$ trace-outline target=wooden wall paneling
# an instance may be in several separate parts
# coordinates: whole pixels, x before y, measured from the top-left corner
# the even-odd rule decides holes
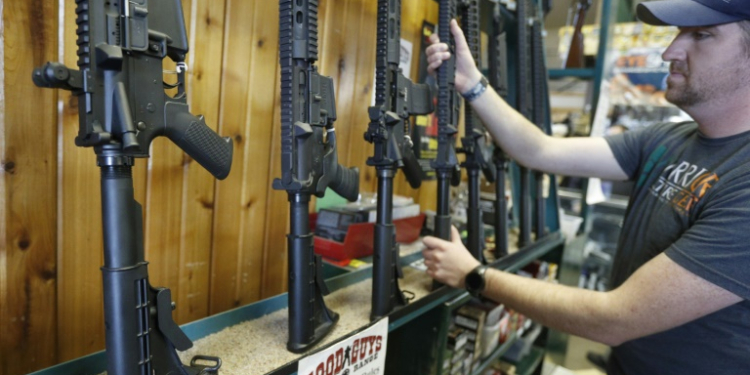
[[[328,30],[336,30],[336,41],[331,45],[341,45],[338,49],[338,56],[330,55],[327,61],[331,62],[336,61],[336,72],[330,71],[331,76],[334,76],[334,85],[336,94],[337,120],[334,125],[337,137],[337,151],[340,165],[347,167],[353,166],[349,159],[349,150],[353,143],[357,148],[363,139],[358,124],[350,123],[351,113],[362,109],[354,99],[354,86],[358,64],[357,54],[360,28],[359,24],[362,7],[362,0],[348,0],[344,7],[343,19],[334,22]]]
[[[278,17],[268,17],[269,14],[278,13],[278,2],[257,1],[254,14],[252,47],[253,51],[249,85],[253,90],[246,104],[250,109],[249,127],[245,138],[249,152],[246,156],[245,167],[247,171],[244,182],[242,206],[244,211],[243,231],[244,237],[240,267],[241,281],[239,291],[239,304],[246,304],[262,298],[261,286],[262,282],[264,236],[268,215],[266,198],[272,189],[271,185],[273,177],[280,176],[279,169],[269,172],[269,166],[275,154],[271,153],[274,128],[280,128],[280,124],[276,127],[275,114],[280,99],[277,95],[280,84],[278,57]],[[285,236],[281,235],[275,242],[275,248],[280,248],[284,254]],[[284,284],[286,281],[286,273],[283,273]]]
[[[352,58],[346,55],[347,42],[356,40],[356,37],[352,37],[348,32],[347,26],[353,14],[349,11],[350,4],[357,0],[340,0],[333,2],[330,0],[325,12],[325,18],[320,20],[319,29],[319,38],[324,41],[324,48],[319,49],[319,58],[318,65],[320,73],[333,79],[336,104],[337,118],[347,118],[351,110],[350,106],[351,102],[351,87],[345,87],[341,80],[347,80],[350,86],[353,69],[346,71],[346,67]],[[337,138],[342,140],[337,145],[339,161],[343,166],[348,166],[348,143],[350,128],[344,121],[335,121]],[[349,93],[349,97],[342,93],[342,89]]]
[[[141,201],[144,211],[144,234],[145,256],[149,264],[149,281],[153,286],[170,288],[174,300],[178,305],[173,314],[174,319],[181,324],[207,315],[207,300],[201,305],[197,299],[186,298],[182,293],[186,293],[180,286],[179,268],[182,263],[180,245],[182,238],[183,203],[185,171],[188,158],[176,144],[164,137],[158,137],[152,142],[150,159],[146,160],[146,176],[142,177],[145,182],[145,199]],[[191,34],[191,19],[192,1],[183,0],[182,4],[188,38]],[[139,164],[134,169],[134,179],[138,184],[135,191],[137,200],[140,194],[137,189],[140,185]],[[170,59],[165,59],[163,68],[174,71],[175,65]],[[190,61],[192,55],[198,53],[192,46],[188,54],[188,78],[191,70]],[[178,80],[174,74],[165,74],[164,81],[174,83]],[[166,90],[169,95],[175,95],[177,90]],[[191,88],[188,81],[186,89],[190,94]],[[191,111],[196,114],[195,109],[191,107]]]
[[[278,12],[278,3],[262,1],[250,2],[242,0],[230,0],[227,5],[227,20],[221,121],[227,135],[235,137],[235,148],[233,171],[225,182],[218,184],[212,260],[211,314],[259,300],[261,292],[263,248],[266,219],[266,198],[270,187],[268,166],[271,160],[271,149],[278,52],[278,19],[267,16]]]
[[[354,90],[352,94],[352,110],[347,124],[352,128],[350,139],[351,147],[349,147],[349,166],[357,166],[360,170],[360,192],[375,192],[377,182],[375,168],[366,164],[367,159],[374,154],[374,146],[364,140],[364,134],[368,127],[369,123],[368,109],[371,104],[374,87],[374,78],[376,62],[375,58],[376,54],[377,0],[359,0],[360,21],[356,23],[359,27],[358,36],[356,43],[351,43],[357,47],[357,52],[355,79],[353,86]]]
[[[0,136],[0,170],[0,196],[3,200],[0,203],[0,303],[0,329],[4,332],[9,332],[7,327],[10,320],[9,303],[8,291],[9,279],[7,276],[9,272],[7,267],[8,249],[7,221],[8,211],[6,205],[6,181],[5,140],[6,123],[5,100],[5,59],[4,55],[5,47],[5,26],[8,22],[3,22],[0,26],[0,60],[3,64],[3,68],[0,68]],[[7,360],[12,343],[12,338],[8,333],[0,337],[0,375],[5,375],[7,372]],[[0,17],[5,17],[4,9],[2,4],[0,4]]]
[[[236,0],[227,0],[225,11],[225,36],[223,50],[223,71],[221,91],[220,116],[218,120],[222,127],[223,135],[232,137],[234,145],[232,169],[228,177],[216,186],[214,229],[212,245],[210,281],[210,297],[209,310],[211,314],[221,312],[237,306],[239,301],[239,272],[244,234],[242,230],[243,211],[242,202],[242,190],[247,177],[245,164],[248,154],[254,154],[247,146],[248,137],[247,126],[249,111],[247,104],[250,88],[250,60],[252,56],[252,48],[250,44],[253,34],[253,15],[256,1]]]
[[[205,169],[189,158],[187,163],[183,188],[182,205],[182,223],[179,264],[171,272],[178,272],[180,290],[176,293],[178,305],[205,306],[208,300],[211,248],[214,208],[214,189],[216,181]],[[225,0],[203,0],[193,4],[191,18],[191,48],[193,52],[190,58],[189,99],[191,110],[196,115],[201,114],[205,116],[207,125],[220,134],[223,134],[219,121],[219,98],[222,69],[222,53],[224,33]],[[188,317],[191,309],[185,309],[177,315],[176,322],[183,323]],[[188,299],[198,301],[190,304]]]
[[[54,364],[57,360],[56,345],[56,262],[57,208],[56,201],[57,179],[57,103],[58,93],[54,90],[36,88],[31,81],[32,69],[49,61],[58,61],[58,10],[56,2],[31,1],[10,1],[3,4],[3,42],[4,110],[0,133],[0,190],[3,194],[0,209],[0,236],[3,241],[0,245],[0,293],[3,297],[0,324],[2,366],[0,373],[21,374]]]

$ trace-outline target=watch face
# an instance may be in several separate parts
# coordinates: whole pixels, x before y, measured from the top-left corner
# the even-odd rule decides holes
[[[483,276],[482,276],[477,268],[467,275],[465,280],[467,289],[474,291],[478,291],[483,288],[484,280]]]

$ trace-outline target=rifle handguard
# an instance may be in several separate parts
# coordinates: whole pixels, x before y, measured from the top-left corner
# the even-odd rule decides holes
[[[233,144],[230,138],[223,138],[206,125],[203,116],[195,116],[188,112],[187,105],[179,103],[166,103],[165,108],[165,135],[192,158],[218,179],[223,180],[230,173],[233,151]]]

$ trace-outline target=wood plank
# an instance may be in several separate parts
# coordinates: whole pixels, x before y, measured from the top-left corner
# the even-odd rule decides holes
[[[348,122],[352,129],[349,142],[353,145],[348,150],[349,166],[357,166],[360,170],[360,192],[375,193],[377,181],[375,168],[366,164],[367,159],[374,154],[374,146],[370,143],[365,141],[363,136],[369,124],[369,116],[367,110],[370,106],[374,89],[373,85],[376,63],[377,7],[377,0],[358,0],[359,15],[357,24],[359,29],[357,43],[350,43],[357,47],[356,69],[352,95],[352,109]],[[355,16],[352,12],[351,17]]]
[[[222,90],[222,124],[227,134],[235,138],[235,152],[233,170],[228,179],[217,186],[217,193],[211,280],[211,314],[258,300],[261,294],[262,264],[266,214],[266,197],[270,189],[269,168],[272,133],[277,63],[268,63],[277,60],[278,48],[278,19],[267,15],[278,12],[278,4],[271,2],[230,0],[227,5],[227,40],[225,46],[225,66]]]
[[[183,209],[182,202],[184,193],[183,188],[185,171],[188,159],[178,146],[165,137],[159,137],[152,142],[150,158],[144,162],[147,167],[145,178],[140,176],[140,171],[137,163],[134,172],[136,200],[140,199],[141,194],[138,189],[145,183],[144,199],[140,201],[143,205],[144,213],[144,243],[146,260],[149,261],[149,282],[154,286],[171,288],[173,298],[177,304],[177,308],[172,315],[179,324],[207,316],[207,303],[200,309],[200,303],[182,298],[180,286],[179,269],[181,262],[179,247],[181,239]],[[189,0],[183,0],[182,5],[188,37],[191,33],[190,26],[191,22],[190,18],[193,2]],[[165,70],[174,70],[175,64],[169,59],[164,59]],[[173,74],[165,74],[164,81],[173,83],[177,81]],[[168,95],[174,95],[176,90],[167,90]],[[198,53],[191,48],[188,58],[193,54]],[[185,318],[186,314],[192,318]],[[190,88],[188,83],[188,93]]]
[[[266,15],[278,13],[278,2],[257,1],[255,13],[254,31],[251,43],[253,49],[249,86],[257,89],[249,98],[250,115],[246,136],[248,151],[246,155],[246,177],[244,181],[242,206],[245,214],[243,225],[244,239],[242,248],[241,277],[239,300],[240,304],[246,304],[261,299],[263,249],[265,228],[268,217],[266,197],[271,189],[271,182],[280,169],[269,171],[272,156],[271,147],[273,133],[275,126],[275,109],[278,104],[276,93],[280,91],[278,61],[278,19]],[[281,274],[286,281],[286,272]],[[286,239],[282,235],[280,243]]]
[[[209,310],[211,314],[221,312],[239,306],[239,271],[241,259],[241,247],[245,237],[242,228],[243,213],[242,200],[243,185],[246,179],[245,170],[246,157],[249,153],[247,140],[252,136],[245,132],[249,114],[247,104],[250,88],[250,61],[252,54],[250,43],[253,33],[253,15],[256,1],[227,0],[225,21],[224,62],[221,91],[220,120],[224,133],[234,138],[234,148],[232,170],[227,179],[216,185],[214,236],[212,244],[212,256],[210,278],[210,293]]]
[[[176,295],[178,305],[189,305],[201,310],[199,315],[207,312],[211,250],[211,232],[213,227],[215,179],[202,167],[190,160],[187,166],[183,189],[182,205],[183,209],[179,264],[177,269],[179,280],[179,289]],[[225,0],[202,0],[193,6],[191,38],[192,52],[188,92],[191,112],[197,115],[204,114],[209,127],[221,134],[222,130],[218,123],[219,113],[219,97],[222,69],[222,53],[224,34]],[[190,308],[177,313],[176,322],[181,323],[190,318]]]
[[[333,37],[334,42],[329,44],[333,49],[325,51],[330,63],[336,62],[335,67],[331,66],[330,74],[334,79],[336,103],[337,120],[334,124],[337,138],[337,150],[339,162],[342,166],[349,167],[349,150],[353,140],[355,146],[358,146],[364,142],[361,129],[358,125],[350,122],[352,112],[361,111],[366,111],[366,107],[359,106],[353,99],[354,85],[357,68],[357,43],[353,42],[359,40],[359,23],[362,5],[360,0],[348,0],[343,4],[339,1],[335,9],[342,9],[341,19],[337,19],[331,28],[325,27],[329,30],[328,38]],[[331,36],[330,31],[335,31]]]
[[[58,61],[58,10],[56,2],[32,1],[12,1],[2,4],[3,32],[0,36],[3,52],[2,112],[0,118],[0,190],[2,202],[0,208],[0,293],[2,299],[0,313],[0,355],[0,373],[11,374],[25,373],[54,364],[57,360],[56,312],[57,262],[56,258],[57,212],[56,198],[57,182],[57,102],[58,94],[56,90],[36,88],[30,80],[32,69],[50,61]]]

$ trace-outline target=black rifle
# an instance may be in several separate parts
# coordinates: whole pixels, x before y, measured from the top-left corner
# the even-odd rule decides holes
[[[104,243],[103,289],[108,375],[178,374],[183,375],[216,374],[222,362],[216,357],[195,356],[188,367],[182,364],[176,353],[192,347],[192,343],[172,319],[173,306],[170,289],[152,287],[149,283],[143,245],[142,208],[133,195],[132,166],[136,157],[147,157],[152,140],[158,136],[166,136],[217,178],[224,179],[230,171],[232,158],[232,144],[230,138],[222,138],[206,125],[203,116],[194,116],[189,112],[185,92],[185,55],[189,50],[180,0],[162,1],[133,0],[126,2],[77,0],[78,71],[59,63],[48,63],[34,70],[32,78],[37,87],[69,89],[78,97],[79,113],[79,132],[75,142],[79,147],[94,147],[101,173],[101,188]],[[172,85],[163,83],[162,60],[168,56],[178,65],[178,82]],[[172,98],[163,90],[177,88],[177,94]],[[196,364],[198,360],[213,362],[211,366]]]
[[[547,72],[544,55],[544,50],[542,34],[543,26],[540,17],[535,17],[532,27],[532,64],[533,80],[532,78],[534,107],[533,112],[533,120],[543,133],[548,133],[547,116],[549,105],[549,97],[547,89]],[[536,206],[534,218],[535,235],[537,240],[541,239],[545,234],[545,223],[546,215],[544,191],[544,172],[540,171],[534,171],[534,175],[536,188]]]
[[[433,111],[432,95],[428,85],[422,84],[415,84],[405,77],[399,67],[400,53],[401,0],[378,0],[378,13],[376,71],[376,104],[368,109],[370,120],[368,129],[364,136],[367,141],[374,144],[374,156],[367,159],[367,164],[376,168],[378,181],[377,202],[377,219],[374,231],[373,284],[371,319],[375,320],[386,315],[395,309],[407,304],[407,300],[398,285],[398,279],[403,277],[399,261],[399,247],[395,240],[396,234],[392,218],[393,200],[393,178],[398,169],[402,169],[411,187],[417,189],[421,184],[421,168],[412,150],[412,143],[410,137],[410,116],[427,114]]]
[[[528,0],[517,0],[517,69],[517,111],[526,118],[531,119],[530,109],[531,99],[529,92],[530,84],[530,51],[529,46],[530,42],[528,30],[529,26],[528,22],[529,16],[528,8],[530,5]],[[531,195],[530,172],[528,168],[520,166],[520,188],[519,227],[520,232],[518,242],[519,249],[531,244],[531,230],[532,226],[531,207]]]
[[[450,185],[457,186],[460,182],[460,170],[455,149],[455,136],[457,131],[460,109],[460,102],[455,87],[455,42],[450,29],[450,21],[456,17],[456,9],[455,0],[437,0],[439,5],[438,34],[440,41],[447,44],[451,52],[451,57],[442,63],[437,70],[438,86],[437,114],[438,120],[438,148],[436,157],[431,164],[436,173],[438,186],[437,200],[437,210],[434,220],[434,231],[436,237],[449,241],[451,240],[450,191]],[[435,282],[432,287],[439,287],[439,283]]]
[[[359,174],[356,168],[348,169],[339,165],[336,150],[336,137],[333,126],[336,116],[335,101],[332,78],[319,75],[315,63],[318,58],[318,0],[283,0],[279,2],[280,18],[279,40],[281,72],[281,178],[273,180],[273,189],[287,191],[290,204],[290,231],[288,235],[289,263],[288,273],[289,281],[288,303],[289,307],[289,338],[286,349],[296,353],[303,352],[323,338],[333,327],[338,320],[338,314],[328,309],[323,298],[328,292],[322,277],[322,259],[314,254],[313,234],[309,225],[309,204],[311,195],[322,197],[328,187],[350,201],[357,200],[359,192]]]
[[[508,90],[507,45],[504,17],[502,12],[503,7],[500,3],[496,3],[493,10],[491,33],[491,39],[489,43],[489,83],[500,96],[507,99]],[[496,197],[494,209],[495,243],[495,257],[498,259],[508,255],[508,206],[505,197],[506,178],[508,169],[508,158],[499,146],[495,146],[493,153],[493,160],[496,170],[496,187],[495,191]]]
[[[477,259],[483,262],[484,233],[482,219],[482,212],[479,207],[480,193],[480,170],[484,175],[486,180],[491,183],[495,181],[495,168],[491,161],[487,160],[484,153],[484,134],[480,126],[475,126],[479,121],[471,106],[466,103],[464,110],[465,135],[462,139],[462,148],[458,150],[466,155],[465,161],[460,165],[467,170],[469,189],[468,193],[467,226],[468,238],[467,247],[470,253]],[[459,7],[461,26],[465,34],[469,49],[476,65],[481,64],[480,55],[480,47],[479,0],[460,0]]]

